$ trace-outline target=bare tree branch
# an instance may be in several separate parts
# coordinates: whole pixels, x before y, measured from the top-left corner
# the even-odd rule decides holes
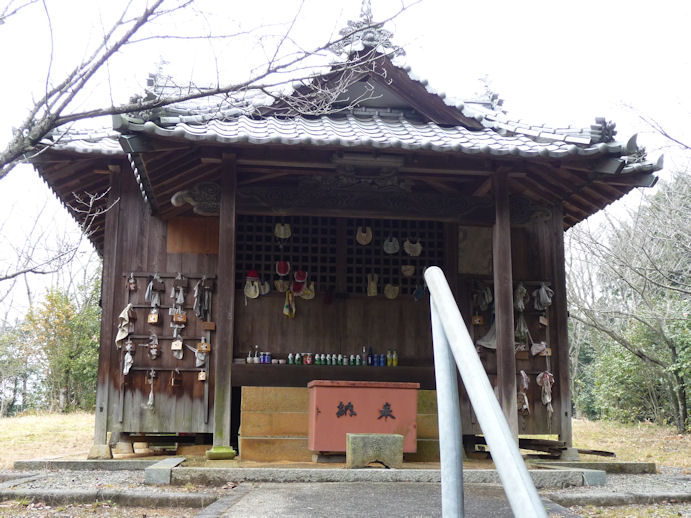
[[[0,13],[0,25],[4,24],[11,16],[15,15],[23,9],[35,3],[37,3],[41,0],[27,0],[22,3],[17,3],[11,0]]]
[[[643,115],[639,115],[639,118],[648,125],[654,130],[665,138],[687,150],[691,150],[691,145],[673,136],[667,131],[665,127],[656,120],[650,117],[647,117]]]
[[[415,0],[408,4],[402,3],[399,9],[386,19],[344,33],[312,49],[283,53],[283,49],[287,42],[293,42],[290,34],[299,15],[299,11],[280,38],[267,62],[261,70],[256,69],[246,80],[213,87],[178,93],[169,97],[147,98],[114,106],[72,111],[68,111],[77,97],[116,53],[126,46],[153,39],[176,38],[182,39],[219,38],[230,38],[245,33],[241,32],[224,35],[145,35],[137,39],[133,38],[141,29],[157,19],[185,9],[192,5],[195,0],[184,0],[170,8],[163,8],[165,0],[153,0],[135,17],[129,17],[129,5],[105,33],[101,42],[86,59],[65,76],[63,80],[51,88],[47,87],[44,95],[34,105],[8,145],[0,153],[0,180],[19,163],[26,160],[36,145],[53,130],[66,124],[95,117],[150,110],[181,102],[213,96],[227,95],[252,89],[266,92],[296,81],[302,81],[306,84],[314,75],[314,65],[308,63],[309,58],[334,48],[358,34],[391,20],[421,0]],[[373,63],[377,58],[377,52],[370,52],[342,64],[342,70],[362,68],[369,62]],[[314,112],[324,113],[326,103],[322,101]],[[309,103],[296,104],[293,108],[304,109]],[[313,91],[310,98],[315,99],[317,92]]]

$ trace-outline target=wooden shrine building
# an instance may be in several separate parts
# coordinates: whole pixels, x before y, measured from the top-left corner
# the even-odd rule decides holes
[[[304,422],[305,388],[311,380],[419,382],[418,458],[433,458],[436,429],[433,422],[435,385],[428,295],[421,277],[426,266],[442,267],[515,434],[558,433],[562,442],[571,445],[571,410],[563,231],[639,186],[653,186],[662,163],[650,163],[633,138],[626,142],[615,141],[614,124],[599,118],[590,128],[554,128],[511,121],[495,98],[453,103],[413,77],[375,41],[367,40],[358,47],[372,58],[362,62],[327,110],[317,113],[296,109],[312,90],[308,84],[277,100],[246,91],[231,100],[212,97],[114,118],[114,131],[104,135],[70,132],[43,143],[45,149],[32,161],[43,178],[79,222],[89,221],[90,239],[103,258],[102,315],[94,455],[108,455],[107,432],[115,443],[136,436],[174,433],[213,443],[215,452],[238,445],[241,458],[261,458],[259,444],[291,443],[283,450],[287,459],[304,459],[307,453]],[[396,351],[398,366],[334,365],[325,356],[365,361],[369,353],[380,355]],[[461,389],[463,434],[482,433]],[[553,375],[551,412],[543,402],[536,377],[546,371]],[[108,193],[87,213],[75,205],[75,195],[87,200],[86,194]],[[314,80],[324,92],[344,78],[336,71]],[[164,98],[173,92],[153,77],[146,94]],[[288,364],[298,352],[306,361],[299,365]],[[530,383],[522,390],[523,371]]]

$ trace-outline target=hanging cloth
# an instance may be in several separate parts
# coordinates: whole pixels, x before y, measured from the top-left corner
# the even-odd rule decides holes
[[[203,275],[201,279],[196,283],[193,291],[194,295],[193,311],[200,320],[211,321],[211,307],[212,303],[213,279],[207,279],[206,275]]]
[[[542,371],[537,375],[536,380],[537,384],[542,387],[541,394],[541,401],[546,407],[548,414],[548,432],[551,431],[551,424],[553,412],[552,401],[552,387],[554,383],[554,376],[550,372]]]
[[[389,254],[393,254],[397,253],[400,249],[400,245],[396,237],[390,236],[384,240],[383,245],[383,249],[385,253]]]
[[[486,348],[496,350],[497,346],[496,341],[496,326],[494,321],[493,321],[489,330],[484,336],[477,340],[477,344]]]
[[[120,314],[118,318],[118,327],[115,342],[116,347],[119,349],[122,347],[122,343],[124,339],[128,337],[129,331],[129,324],[130,320],[129,316],[129,312],[132,308],[132,304],[129,302]]]
[[[420,255],[422,251],[423,247],[419,240],[416,240],[415,243],[411,242],[410,239],[406,239],[403,244],[403,248],[406,253],[410,256],[416,257]]]
[[[554,294],[553,290],[548,287],[545,283],[541,283],[540,287],[534,291],[533,291],[532,295],[534,299],[534,308],[539,311],[544,311],[550,307],[552,302],[552,298]]]
[[[378,274],[367,274],[367,296],[374,297],[372,296],[377,296],[378,292]]]
[[[364,246],[368,245],[372,240],[373,236],[371,227],[365,227],[359,226],[356,232],[356,242],[361,245]]]
[[[192,347],[185,343],[185,347],[189,350],[194,353],[195,357],[195,367],[201,367],[205,366],[207,355],[208,353],[201,351],[197,348]]]
[[[205,313],[203,305],[204,303],[203,291],[202,286],[202,282],[205,277],[202,277],[195,285],[193,291],[194,298],[193,305],[193,310],[198,319],[203,319]]]
[[[123,374],[126,375],[129,373],[131,368],[133,364],[133,356],[135,351],[135,347],[133,343],[128,339],[125,345],[125,353],[123,363]]]
[[[525,299],[527,294],[527,290],[521,282],[519,282],[514,292],[514,309],[519,312],[523,312],[525,309]]]
[[[286,291],[286,296],[284,305],[283,310],[283,315],[290,319],[294,319],[296,310],[294,294],[290,290]]]
[[[481,311],[485,311],[489,308],[493,301],[493,297],[491,289],[489,287],[485,287],[480,293],[478,300],[478,305]]]
[[[156,334],[152,333],[149,339],[149,355],[152,360],[157,359],[160,355],[160,350],[158,338]]]
[[[521,378],[518,395],[518,410],[520,414],[525,415],[530,415],[530,410],[528,396],[529,378],[525,371],[521,369],[520,374]]]
[[[516,342],[516,350],[528,350],[528,345],[532,343],[532,341],[526,321],[523,312],[518,312],[517,320],[514,337]]]
[[[146,409],[152,410],[154,407],[154,393],[153,391],[154,379],[156,375],[155,371],[152,369],[148,374],[147,381],[150,385],[150,390],[147,403],[145,406]]]
[[[154,284],[158,284],[162,283],[161,276],[156,272],[153,277],[150,282],[149,282],[145,291],[145,301],[150,303],[151,308],[156,308],[160,307],[160,292],[155,290],[154,289]]]

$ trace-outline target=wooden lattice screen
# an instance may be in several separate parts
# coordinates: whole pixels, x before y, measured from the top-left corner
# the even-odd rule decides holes
[[[262,279],[270,281],[273,290],[273,280],[277,279],[275,267],[277,261],[288,261],[291,265],[290,280],[296,270],[301,269],[309,274],[309,282],[314,281],[316,290],[325,291],[336,284],[337,231],[336,218],[300,216],[281,217],[254,215],[239,215],[237,219],[236,263],[236,288],[244,287],[247,271],[256,270]],[[275,224],[290,225],[291,237],[285,240],[278,239],[274,234]]]
[[[278,278],[275,269],[277,260],[289,261],[291,265],[291,281],[294,272],[299,269],[309,273],[309,281],[314,281],[317,292],[337,290],[340,284],[346,293],[363,294],[367,292],[367,274],[378,275],[379,294],[387,283],[401,287],[401,294],[411,294],[421,281],[424,267],[434,264],[443,266],[444,250],[444,227],[442,223],[430,221],[374,219],[350,219],[330,217],[239,215],[237,221],[236,262],[236,289],[242,289],[249,270],[256,270],[262,279],[271,283]],[[372,229],[372,241],[366,245],[362,245],[356,241],[357,228]],[[276,224],[290,225],[291,237],[285,240],[277,238],[274,234]],[[406,239],[415,244],[419,242],[422,247],[420,255],[411,257],[404,249]],[[389,254],[383,250],[384,241],[390,238],[398,240],[399,251]],[[403,275],[402,268],[405,264],[414,267],[413,275]],[[339,272],[339,263],[344,265]]]
[[[348,293],[367,293],[367,274],[378,274],[379,293],[386,284],[400,286],[400,295],[412,294],[417,284],[422,284],[423,269],[430,265],[443,265],[444,251],[444,229],[442,223],[429,221],[372,219],[351,219],[347,221],[346,242],[346,284]],[[372,229],[372,242],[363,246],[356,241],[358,229]],[[407,239],[412,243],[418,243],[423,247],[419,256],[412,256],[406,253],[403,245]],[[385,252],[383,248],[385,240],[398,242],[399,251],[390,254]],[[401,268],[406,264],[414,267],[413,273],[410,277],[403,275]]]

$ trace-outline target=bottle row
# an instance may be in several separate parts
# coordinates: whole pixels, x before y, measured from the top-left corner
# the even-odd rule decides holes
[[[246,363],[251,364],[277,364],[300,365],[359,366],[398,367],[398,354],[396,350],[387,350],[386,354],[374,354],[371,349],[366,355],[363,347],[363,354],[352,355],[315,353],[308,352],[302,353],[290,353],[286,359],[282,359],[272,358],[271,352],[262,352],[256,351],[253,357],[250,350],[246,359]]]

